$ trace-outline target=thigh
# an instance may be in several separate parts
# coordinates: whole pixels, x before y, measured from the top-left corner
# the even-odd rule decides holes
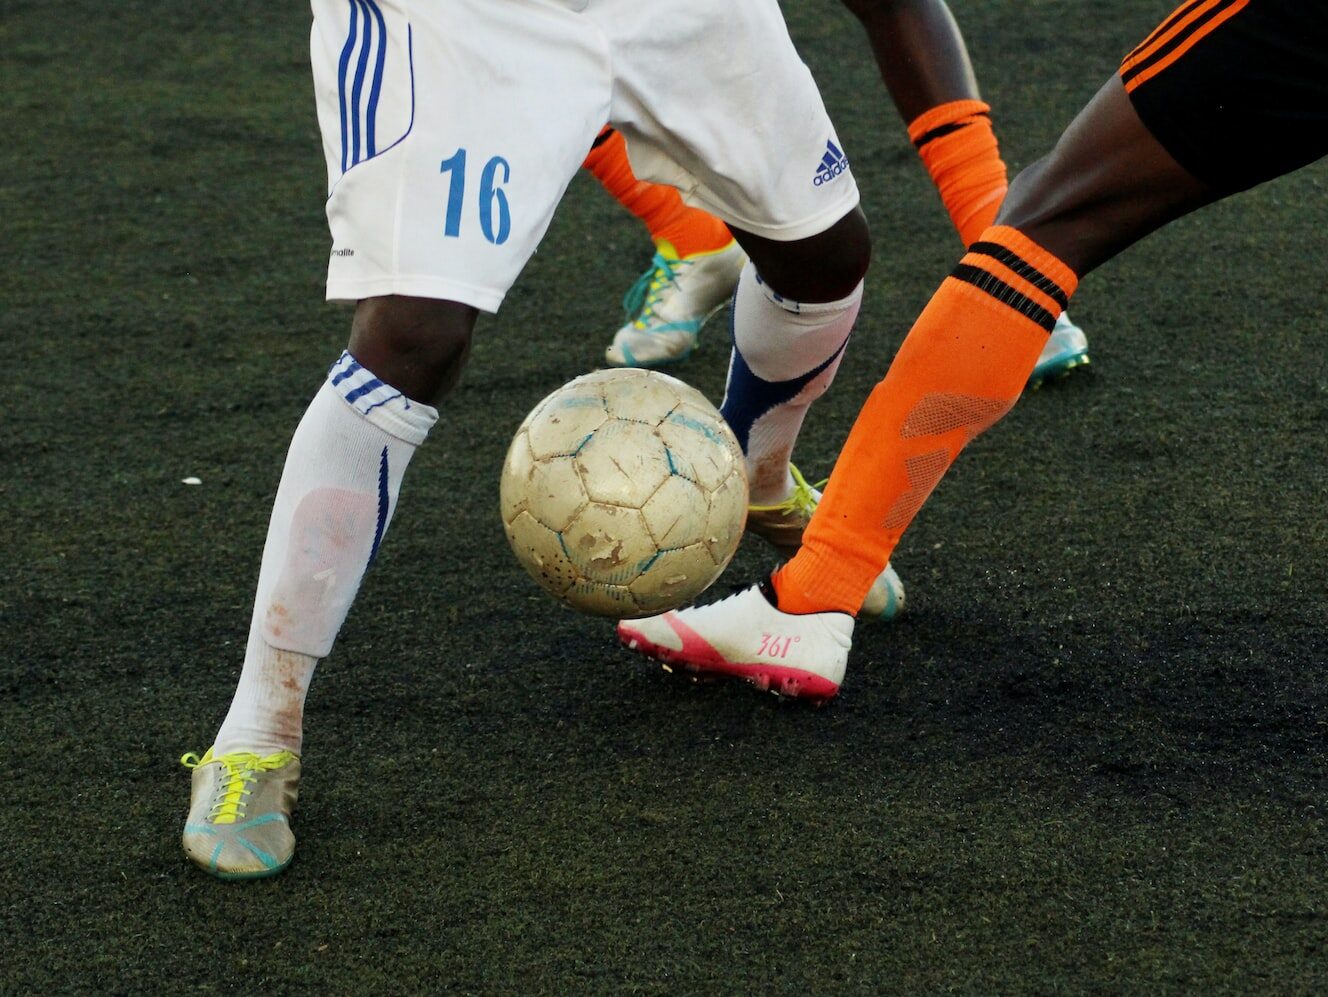
[[[1110,79],[1062,134],[1052,152],[1016,175],[995,222],[1016,228],[1060,258],[1080,277],[1161,226],[1215,199],[1219,194],[1181,167],[1138,118],[1118,78]]]
[[[1300,0],[1190,0],[1168,18],[1124,60],[1120,73],[1106,84],[1064,133],[1053,151],[1014,179],[997,223],[1013,225],[1060,257],[1081,276],[1169,221],[1203,205],[1300,167],[1328,151],[1328,23],[1315,4],[1301,5]]]
[[[666,6],[637,0],[593,0],[587,11],[598,23],[613,47],[615,79],[612,119],[626,137],[629,156],[639,176],[678,187],[688,201],[719,216],[735,227],[771,240],[792,241],[819,234],[850,212],[859,199],[849,160],[829,118],[816,85],[790,39],[776,0],[674,0]]]
[[[328,277],[328,298],[354,300],[392,294],[457,301],[489,312],[497,307],[549,225],[553,211],[608,114],[610,91],[609,55],[603,38],[570,9],[540,0],[313,0],[312,62],[329,182],[327,213],[333,241]]]

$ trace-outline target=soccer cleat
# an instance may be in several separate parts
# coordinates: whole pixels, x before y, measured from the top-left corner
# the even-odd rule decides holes
[[[1067,313],[1061,313],[1027,383],[1030,388],[1037,388],[1047,380],[1063,376],[1075,368],[1089,364],[1088,345],[1084,331],[1070,320]]]
[[[854,624],[852,615],[834,612],[795,615],[782,612],[775,606],[772,586],[766,581],[713,604],[685,608],[638,620],[623,620],[617,627],[618,638],[625,647],[701,678],[727,676],[739,678],[778,695],[824,701],[837,694],[844,675]]]
[[[787,498],[777,504],[749,506],[745,529],[765,540],[786,560],[794,556],[800,547],[804,530],[819,502],[822,482],[815,486],[810,485],[796,467],[790,463],[789,469],[794,482],[794,490]],[[889,563],[870,589],[858,614],[858,619],[889,621],[903,611],[905,602],[904,587],[893,567]]]
[[[287,750],[261,757],[250,752],[234,752],[215,757],[211,748],[200,758],[192,752],[181,757],[181,763],[192,770],[191,807],[182,838],[183,850],[196,865],[217,878],[232,880],[261,878],[278,874],[288,866],[293,856],[295,841],[289,821],[297,799],[300,770],[300,757]]]
[[[608,364],[621,367],[655,367],[683,361],[695,348],[702,325],[731,298],[747,257],[735,240],[720,250],[680,258],[669,242],[660,241],[649,269],[637,280],[623,301],[628,320],[616,333],[605,355]]]

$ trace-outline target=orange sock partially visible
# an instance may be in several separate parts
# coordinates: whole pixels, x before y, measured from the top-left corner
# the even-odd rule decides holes
[[[653,241],[670,243],[680,258],[723,249],[734,239],[723,221],[701,210],[687,206],[674,187],[639,180],[632,171],[627,155],[625,138],[616,129],[605,128],[583,164],[617,200],[645,224]]]
[[[971,245],[994,221],[1008,188],[1007,173],[992,126],[989,105],[977,100],[959,100],[940,105],[924,113],[908,125],[908,132],[939,192],[945,207],[965,246]]]
[[[1013,228],[993,227],[983,233],[927,306],[905,340],[886,375],[866,402],[838,459],[822,499],[805,532],[801,550],[773,576],[780,609],[796,613],[835,611],[855,613],[909,524],[964,446],[1005,414],[1016,402],[1057,319],[1077,285],[1077,277],[1063,262]]]

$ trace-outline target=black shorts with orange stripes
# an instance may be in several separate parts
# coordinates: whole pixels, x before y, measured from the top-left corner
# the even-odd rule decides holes
[[[1328,0],[1192,0],[1183,4],[1124,61],[1119,73],[1135,109],[1150,132],[1187,171],[1224,194],[1244,189],[1302,167],[1328,153]]]

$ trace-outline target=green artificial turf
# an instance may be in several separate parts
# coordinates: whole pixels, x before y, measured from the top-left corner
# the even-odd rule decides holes
[[[5,580],[0,592],[0,726],[6,769],[0,801],[0,992],[935,993],[1322,993],[1328,986],[1325,814],[1328,752],[1328,531],[1324,515],[1328,382],[1323,357],[1325,170],[1321,165],[1177,223],[1086,280],[1070,311],[1089,333],[1094,365],[1033,394],[960,460],[896,552],[910,607],[898,625],[859,629],[841,698],[817,711],[735,686],[691,687],[618,649],[609,623],[577,616],[541,594],[509,555],[497,511],[497,475],[508,439],[525,412],[551,388],[600,363],[624,290],[650,257],[643,231],[586,177],[576,178],[547,238],[496,318],[483,319],[470,369],[411,468],[391,533],[309,701],[297,858],[285,875],[259,883],[218,883],[189,866],[177,845],[189,788],[178,755],[207,747],[237,678],[267,516],[291,430],[347,336],[348,312],[323,303],[325,177],[307,65],[308,5],[8,0],[0,6],[0,221],[6,269],[0,314],[7,408],[0,440]],[[856,23],[830,0],[789,0],[785,14],[838,124],[875,233],[875,258],[858,333],[833,391],[815,407],[797,454],[809,476],[827,472],[858,408],[960,247],[883,91]],[[1164,3],[954,0],[1012,167],[1032,161],[1168,8]],[[718,400],[728,351],[719,319],[679,373]],[[746,545],[730,570],[739,581],[771,566],[765,550]]]

